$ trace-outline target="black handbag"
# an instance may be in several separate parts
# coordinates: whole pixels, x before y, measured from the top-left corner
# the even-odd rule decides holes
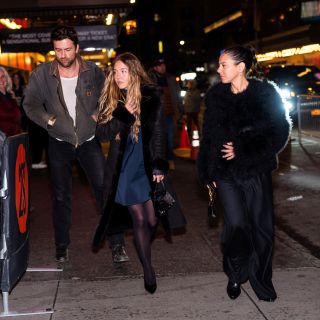
[[[160,217],[166,214],[169,209],[173,207],[176,201],[175,200],[172,196],[166,189],[163,181],[156,183],[155,186],[154,190],[152,193],[152,200],[154,205],[156,216]]]
[[[216,188],[212,183],[207,185],[209,195],[208,212],[208,217],[211,218],[216,218],[217,216],[215,205],[216,192]]]

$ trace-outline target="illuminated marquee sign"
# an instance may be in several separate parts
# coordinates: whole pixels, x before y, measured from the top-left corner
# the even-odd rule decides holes
[[[1,52],[47,52],[53,49],[50,42],[50,33],[52,29],[44,28],[26,28],[28,29],[12,30],[5,29],[0,31],[0,36]],[[117,31],[115,25],[108,26],[104,25],[98,25],[94,26],[79,26],[75,27],[78,34],[80,49],[84,49],[89,47],[98,48],[113,48],[117,47]]]
[[[301,46],[303,47],[291,48],[278,51],[267,52],[267,53],[257,55],[257,59],[259,62],[263,61],[267,61],[271,60],[275,58],[282,58],[291,56],[295,55],[304,54],[315,52],[319,52],[320,50],[320,44],[310,44],[312,45]]]

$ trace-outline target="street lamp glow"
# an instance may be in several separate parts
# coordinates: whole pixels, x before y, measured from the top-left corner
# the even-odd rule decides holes
[[[182,40],[179,42],[182,47],[185,43],[185,42],[186,41]]]
[[[130,0],[130,3],[133,4],[135,3],[135,0]]]
[[[185,73],[181,74],[180,79],[181,77],[181,81],[190,80],[194,80],[196,78],[197,74],[194,72],[188,72],[190,73]]]

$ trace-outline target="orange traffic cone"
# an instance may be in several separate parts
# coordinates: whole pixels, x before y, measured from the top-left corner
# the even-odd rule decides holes
[[[187,125],[186,124],[183,120],[182,127],[180,135],[180,143],[179,148],[190,148],[190,142],[187,129]]]
[[[187,129],[187,125],[186,125],[185,121],[183,121],[180,136],[180,140],[179,147],[174,150],[174,154],[178,157],[189,158],[190,156],[190,142]]]
[[[200,142],[199,137],[199,132],[197,127],[195,126],[193,126],[192,135],[191,147],[190,158],[193,160],[197,160],[199,149]]]

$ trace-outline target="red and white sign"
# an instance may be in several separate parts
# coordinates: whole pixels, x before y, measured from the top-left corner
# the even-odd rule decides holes
[[[24,234],[27,230],[28,207],[29,203],[28,176],[28,168],[26,156],[26,152],[24,147],[21,143],[18,148],[17,153],[15,169],[15,197],[16,211],[19,228],[20,233]]]

